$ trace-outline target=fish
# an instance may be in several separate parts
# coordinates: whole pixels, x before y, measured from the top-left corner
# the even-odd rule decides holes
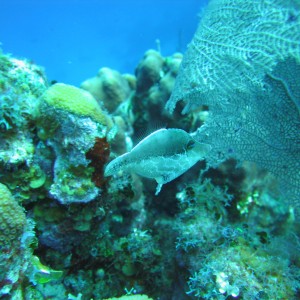
[[[200,160],[204,159],[206,154],[211,150],[211,146],[197,141],[188,133],[182,129],[172,128],[168,129],[164,128],[153,132],[142,140],[130,151],[114,159],[106,166],[104,174],[106,177],[118,174],[121,171],[131,173],[135,173],[143,177],[154,179],[157,183],[155,195],[158,195],[163,185],[173,180],[181,175],[189,169]]]

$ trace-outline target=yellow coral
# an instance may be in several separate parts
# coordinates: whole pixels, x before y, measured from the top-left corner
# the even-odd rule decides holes
[[[95,99],[90,93],[74,86],[60,83],[57,83],[48,88],[42,96],[42,100],[46,102],[47,104],[56,108],[71,112],[72,113],[81,116],[89,117],[100,124],[107,125],[107,117],[105,113],[104,113]]]
[[[23,209],[15,200],[9,190],[6,186],[0,183],[0,246],[4,245],[8,246],[14,241],[18,240],[22,234],[26,223],[26,217]]]
[[[131,92],[131,88],[127,79],[128,77],[123,76],[119,72],[106,67],[102,67],[99,71],[96,77],[88,79],[81,84],[81,87],[85,90],[89,91],[98,101],[102,101],[106,109],[110,112],[114,112],[121,102],[128,98]]]

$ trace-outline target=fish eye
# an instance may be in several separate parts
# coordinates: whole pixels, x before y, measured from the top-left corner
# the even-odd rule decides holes
[[[192,149],[195,145],[195,141],[193,140],[191,140],[187,143],[186,148],[188,150]]]

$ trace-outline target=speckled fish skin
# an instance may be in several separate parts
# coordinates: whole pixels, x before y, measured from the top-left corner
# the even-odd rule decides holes
[[[109,163],[105,170],[105,176],[110,176],[115,174],[120,171],[129,172],[133,172],[141,176],[153,179],[155,179],[158,184],[156,191],[156,195],[160,192],[162,185],[173,180],[182,174],[190,168],[197,162],[205,157],[206,153],[210,151],[211,146],[206,144],[202,144],[196,141],[186,132],[180,129],[161,129],[152,133],[135,146],[131,151],[118,157]]]

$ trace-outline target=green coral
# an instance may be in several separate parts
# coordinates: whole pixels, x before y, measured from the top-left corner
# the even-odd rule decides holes
[[[57,83],[47,89],[40,100],[47,103],[48,105],[58,109],[64,110],[79,116],[89,117],[95,121],[103,125],[108,125],[108,118],[105,113],[104,113],[95,99],[90,93],[84,90],[78,88],[74,86],[60,83]]]
[[[13,244],[17,243],[21,236],[24,230],[26,223],[26,219],[24,209],[16,202],[11,193],[6,186],[0,183],[0,243],[0,247],[10,248]]]

